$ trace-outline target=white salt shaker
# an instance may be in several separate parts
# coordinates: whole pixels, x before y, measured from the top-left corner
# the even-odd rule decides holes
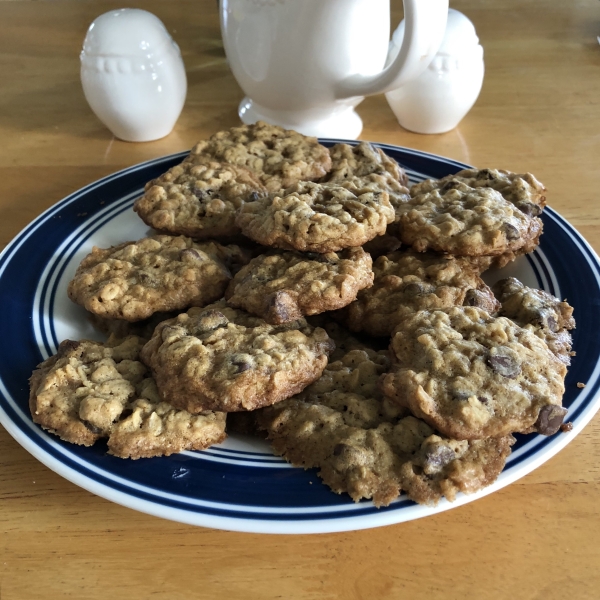
[[[447,132],[457,126],[474,104],[480,92],[484,74],[483,49],[480,44],[473,25],[465,15],[453,9],[449,9],[445,35],[441,46],[427,69],[417,78],[386,94],[388,102],[399,122],[404,128],[417,133],[431,134]],[[404,20],[394,32],[387,61],[391,61],[400,48],[404,34]]]
[[[121,9],[108,12],[98,17],[89,27],[81,54],[81,79],[85,97],[93,111],[115,136],[126,141],[138,142],[155,140],[170,134],[184,106],[187,89],[187,79],[179,48],[168,33],[164,25],[155,15],[141,9]]]

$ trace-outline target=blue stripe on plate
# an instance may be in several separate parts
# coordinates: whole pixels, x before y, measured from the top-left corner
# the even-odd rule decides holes
[[[265,454],[214,447],[203,453],[188,452],[167,458],[147,459],[133,463],[108,456],[102,443],[88,449],[67,444],[33,426],[27,410],[27,378],[41,357],[40,347],[49,352],[58,344],[52,318],[46,323],[44,318],[62,300],[56,296],[58,283],[74,253],[104,224],[131,206],[132,199],[148,181],[182,160],[184,152],[132,167],[98,181],[69,196],[35,220],[0,254],[0,301],[5,309],[0,317],[3,339],[0,343],[0,421],[18,441],[43,462],[77,484],[103,496],[146,512],[190,523],[248,531],[288,532],[338,531],[381,525],[423,516],[451,507],[446,501],[436,509],[417,506],[403,497],[385,509],[375,509],[370,501],[354,504],[345,496],[337,496],[320,483],[315,471],[294,469]],[[543,215],[545,231],[540,248],[531,261],[538,280],[551,292],[556,289],[568,295],[579,322],[591,325],[574,331],[574,346],[578,354],[570,371],[564,400],[575,428],[572,433],[546,438],[536,435],[520,436],[514,453],[497,483],[473,497],[479,497],[519,478],[563,447],[589,420],[598,408],[600,340],[594,328],[600,304],[599,266],[597,257],[575,230],[550,208]],[[440,177],[468,166],[456,161],[387,145],[379,145],[417,180],[427,177]],[[575,386],[578,380],[589,383],[583,391]],[[39,290],[34,314],[34,291]],[[460,496],[457,505],[470,500]],[[85,220],[78,216],[86,211],[89,215]]]

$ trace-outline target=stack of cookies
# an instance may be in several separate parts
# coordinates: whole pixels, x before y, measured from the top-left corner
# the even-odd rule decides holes
[[[275,451],[296,466],[317,467],[323,480],[333,491],[386,506],[404,490],[414,501],[430,504],[490,485],[502,470],[517,432],[557,433],[564,421],[564,379],[571,356],[572,307],[513,278],[500,281],[492,291],[480,277],[487,268],[502,266],[538,246],[545,189],[533,176],[494,170],[466,170],[438,181],[427,180],[408,189],[406,176],[397,163],[371,144],[322,146],[317,140],[261,122],[217,133],[197,145],[182,163],[148,184],[133,209],[156,234],[104,250],[96,248],[82,262],[68,289],[70,299],[89,310],[92,322],[109,337],[106,343],[65,340],[56,355],[39,365],[31,379],[30,406],[34,421],[67,441],[87,445],[106,437],[110,454],[125,458],[160,456],[188,449],[201,450],[224,439],[227,431],[267,435]]]

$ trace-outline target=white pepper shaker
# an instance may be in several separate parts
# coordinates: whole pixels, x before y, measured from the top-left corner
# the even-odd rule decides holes
[[[81,54],[81,79],[85,97],[93,111],[115,136],[126,141],[138,142],[155,140],[170,134],[184,106],[187,89],[187,82],[185,70],[179,49],[160,20],[154,15],[144,10],[136,9],[119,9],[102,14],[89,27]]]
[[[445,35],[440,48],[427,69],[420,76],[397,89],[386,93],[386,97],[400,124],[406,129],[414,132],[428,134],[442,133],[454,129],[472,107],[480,93],[484,74],[483,49],[480,44],[473,25],[465,15],[453,9],[449,9]],[[393,36],[388,57],[389,63],[399,50],[404,34],[404,22],[401,22]]]

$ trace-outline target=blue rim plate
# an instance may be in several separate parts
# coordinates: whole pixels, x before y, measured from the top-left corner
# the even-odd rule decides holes
[[[103,442],[89,448],[67,444],[33,424],[28,411],[28,379],[36,364],[54,353],[61,339],[98,337],[87,321],[83,310],[68,301],[65,288],[80,261],[93,245],[104,246],[144,237],[148,229],[130,209],[146,183],[182,160],[187,153],[178,153],[131,167],[91,184],[54,205],[23,230],[0,255],[0,331],[0,423],[32,455],[66,479],[106,499],[149,514],[189,524],[238,531],[270,533],[313,533],[355,530],[392,524],[431,515],[482,497],[524,476],[558,452],[584,428],[600,406],[600,337],[593,328],[600,299],[600,261],[579,233],[551,208],[543,213],[545,233],[536,252],[491,275],[489,282],[512,274],[528,284],[569,300],[574,307],[577,321],[588,325],[574,330],[575,359],[567,377],[564,404],[569,410],[568,418],[573,424],[572,431],[547,438],[536,434],[520,436],[503,472],[493,485],[472,495],[459,494],[455,502],[441,501],[437,507],[420,506],[402,496],[388,507],[376,509],[370,501],[352,502],[347,495],[336,495],[320,482],[314,470],[305,471],[292,467],[273,455],[265,442],[236,435],[204,452],[185,452],[175,456],[131,461],[108,456]],[[401,147],[378,144],[404,167],[413,182],[457,172],[468,166],[449,159]],[[576,382],[586,382],[586,388],[579,389]],[[343,140],[323,140],[328,145]]]

